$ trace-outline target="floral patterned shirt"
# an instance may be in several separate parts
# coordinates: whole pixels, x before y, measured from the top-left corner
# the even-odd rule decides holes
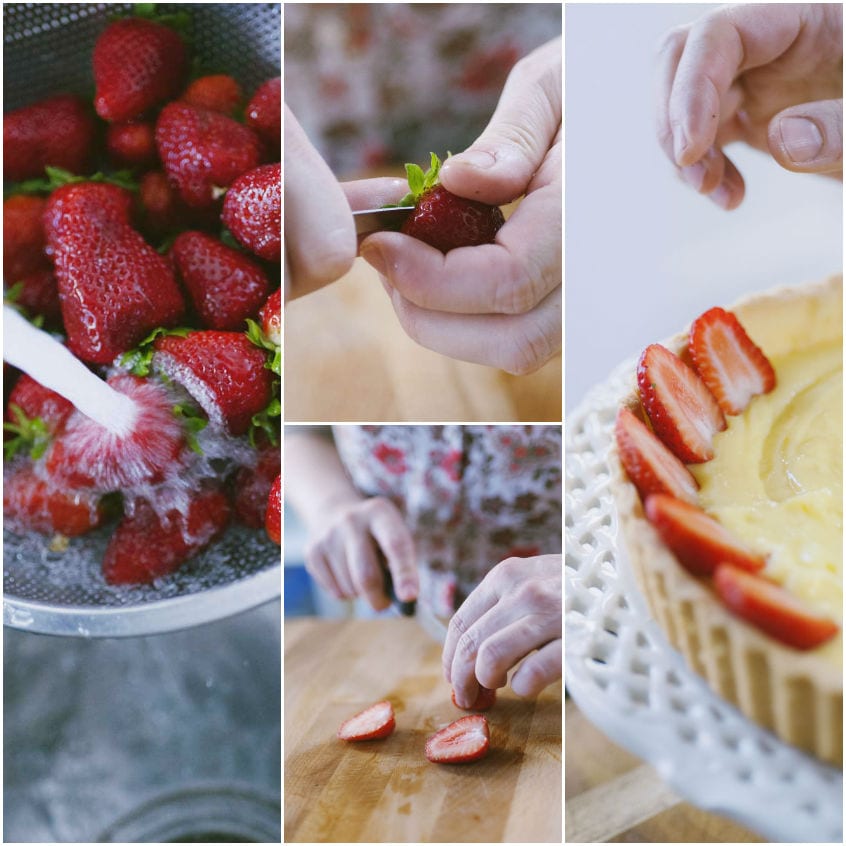
[[[492,567],[505,558],[562,553],[562,463],[561,428],[556,426],[447,426],[334,426],[333,431],[339,455],[358,490],[367,496],[386,496],[402,511],[414,538],[420,579],[419,602],[426,603],[436,616],[447,619]]]

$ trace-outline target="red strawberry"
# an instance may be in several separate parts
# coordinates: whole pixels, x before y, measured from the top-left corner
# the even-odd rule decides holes
[[[495,689],[489,689],[480,685],[476,699],[470,707],[462,710],[475,711],[488,711],[496,702],[497,695]],[[455,706],[460,707],[456,701],[454,689],[452,692],[452,701]]]
[[[49,165],[77,173],[83,173],[90,157],[94,134],[94,121],[84,101],[75,95],[58,95],[5,114],[3,122],[4,136],[4,179],[16,181],[43,176],[45,167]]]
[[[698,483],[686,467],[655,435],[648,427],[627,408],[622,407],[618,412],[615,428],[615,437],[621,462],[628,476],[644,501],[650,494],[665,493],[692,503],[697,501]]]
[[[225,495],[215,487],[200,491],[190,503],[185,515],[173,509],[161,518],[149,503],[143,500],[136,502],[133,512],[124,517],[117,527],[107,547],[103,561],[103,571],[106,581],[111,584],[137,584],[148,583],[174,571],[192,556],[207,546],[225,530],[229,519],[229,506]]]
[[[55,440],[46,458],[46,466],[51,475],[76,488],[95,488],[102,491],[112,491],[160,481],[178,462],[185,440],[182,425],[173,413],[173,404],[163,387],[152,380],[140,379],[124,373],[119,373],[106,380],[111,387],[135,401],[137,414],[131,431],[123,436],[114,434],[77,410],[67,421],[64,430]]]
[[[5,281],[8,286],[12,286],[25,276],[49,266],[45,251],[45,237],[42,217],[47,201],[39,197],[26,195],[14,195],[5,200],[3,204],[3,268]]]
[[[49,248],[53,252],[68,346],[74,354],[86,362],[104,364],[111,363],[117,355],[132,348],[156,327],[174,325],[182,315],[184,304],[169,262],[150,247],[128,222],[131,197],[126,191],[110,184],[80,183],[65,186],[55,191],[49,200],[45,216],[45,227]]]
[[[181,88],[187,68],[186,50],[181,37],[172,29],[155,22],[139,18],[127,18],[110,23],[96,41],[93,53],[93,68],[96,90],[94,103],[97,114],[106,121],[121,122],[136,118],[176,95]]]
[[[166,175],[160,171],[149,171],[142,176],[139,185],[139,197],[144,231],[160,237],[176,228],[186,220],[190,213],[175,187],[171,185]]]
[[[43,319],[43,329],[58,331],[62,329],[62,315],[57,282],[52,268],[48,266],[17,279],[16,283],[6,294],[6,298],[22,308],[28,318],[34,319],[39,317]]]
[[[488,721],[484,715],[474,714],[463,717],[438,731],[427,739],[425,749],[426,758],[431,762],[444,763],[462,763],[475,761],[485,756],[489,750],[490,740]]]
[[[98,496],[88,491],[76,491],[68,489],[55,481],[37,476],[31,466],[27,465],[12,472],[3,480],[3,504],[4,516],[13,530],[22,531],[34,531],[45,534],[59,533],[69,537],[80,535],[97,527],[104,519],[104,512],[100,506]]]
[[[118,164],[132,167],[145,165],[153,161],[156,156],[155,138],[153,125],[149,122],[134,120],[121,123],[110,124],[106,133],[106,147],[110,158]]]
[[[280,474],[281,456],[278,446],[268,445],[259,450],[255,467],[241,467],[235,477],[235,489],[233,506],[236,518],[241,522],[253,528],[260,528],[264,526],[268,504],[268,499],[274,481]]]
[[[646,515],[664,542],[671,550],[685,568],[695,575],[710,575],[720,563],[728,563],[748,571],[757,571],[765,566],[765,557],[748,549],[720,524],[695,505],[683,502],[665,494],[654,494],[645,501]]]
[[[697,463],[709,460],[713,457],[712,439],[714,434],[726,428],[725,418],[713,396],[695,372],[676,355],[659,344],[653,344],[644,349],[638,365],[637,376],[641,401],[656,434],[677,457],[687,463]]]
[[[189,294],[203,326],[213,329],[237,331],[245,328],[245,319],[255,316],[268,296],[269,286],[266,274],[260,265],[242,253],[201,232],[189,231],[179,235],[173,244],[172,253],[178,273]]]
[[[155,340],[153,365],[169,378],[181,384],[195,399],[214,423],[226,428],[231,435],[243,435],[249,428],[252,417],[265,409],[272,398],[273,373],[264,366],[267,359],[265,351],[251,343],[244,333],[205,330],[190,333],[187,337],[165,336]]]
[[[276,262],[281,261],[281,165],[277,163],[261,166],[244,174],[233,183],[227,192],[224,200],[222,220],[238,241],[254,254],[267,261]]]
[[[14,415],[10,410],[12,405],[16,405],[28,419],[40,419],[50,434],[54,434],[61,430],[68,418],[74,410],[74,406],[66,399],[54,391],[44,386],[25,373],[20,376],[10,394],[7,406],[6,419],[10,421],[14,421]]]
[[[438,177],[441,163],[436,154],[431,155],[431,169],[424,174],[421,168],[414,164],[406,165],[411,192],[401,203],[408,205],[414,204],[414,209],[406,219],[401,229],[403,233],[423,241],[444,253],[456,248],[493,243],[496,234],[504,223],[504,217],[499,207],[488,205],[452,194],[439,184]]]
[[[833,621],[818,615],[777,584],[728,564],[722,564],[717,567],[714,577],[715,589],[722,600],[730,610],[779,641],[794,648],[803,650],[815,648],[834,637],[839,630],[839,626]]]
[[[216,111],[231,116],[236,112],[243,99],[243,92],[235,79],[229,75],[220,74],[200,77],[192,82],[182,95],[181,100],[191,105]]]
[[[281,346],[281,289],[276,289],[270,296],[259,312],[260,326],[266,338],[273,344]]]
[[[353,742],[385,738],[395,730],[395,716],[391,703],[387,701],[381,701],[370,706],[361,712],[343,722],[339,728],[337,734],[338,738],[349,742]]]
[[[160,114],[156,126],[156,142],[160,158],[169,179],[177,186],[183,199],[189,206],[200,208],[212,205],[223,190],[242,174],[256,167],[261,159],[260,141],[251,129],[220,113],[179,102],[167,104]]]
[[[256,90],[246,109],[246,121],[260,136],[270,149],[279,152],[281,143],[281,77],[276,77],[265,82]]]
[[[775,387],[776,381],[775,371],[766,356],[747,334],[735,315],[716,306],[704,313],[692,324],[689,336],[689,352],[695,368],[702,380],[714,396],[725,414],[736,415],[743,411],[754,396],[767,393]]]
[[[281,514],[282,504],[281,481],[281,475],[277,475],[273,483],[268,498],[265,525],[267,533],[270,539],[277,544],[281,544]]]

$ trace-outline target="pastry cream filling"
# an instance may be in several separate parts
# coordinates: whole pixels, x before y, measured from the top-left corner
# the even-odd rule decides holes
[[[837,341],[770,359],[778,377],[775,389],[767,395],[755,397],[741,415],[727,417],[728,428],[714,437],[715,456],[711,461],[689,467],[700,485],[700,506],[750,547],[769,556],[764,574],[782,585],[816,612],[842,623],[842,344]],[[839,661],[842,638],[822,648]]]

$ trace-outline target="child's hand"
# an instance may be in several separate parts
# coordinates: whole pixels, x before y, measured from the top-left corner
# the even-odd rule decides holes
[[[418,583],[412,537],[399,511],[387,498],[375,497],[347,502],[331,511],[321,523],[323,529],[311,542],[305,557],[307,570],[322,588],[338,599],[350,599],[363,595],[374,610],[383,610],[391,604],[384,590],[383,555],[391,574],[397,599],[404,602],[417,599]]]
[[[529,558],[509,558],[493,568],[457,611],[450,622],[443,652],[443,665],[446,678],[452,685],[458,707],[470,707],[476,698],[480,684],[491,689],[506,686],[508,672],[522,661],[511,679],[511,687],[520,696],[533,696],[562,676],[562,559],[560,555],[546,555]]]

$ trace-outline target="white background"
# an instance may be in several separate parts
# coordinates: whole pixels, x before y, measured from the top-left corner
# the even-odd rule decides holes
[[[674,26],[690,22],[713,7],[702,4],[628,4],[624,5],[566,5],[565,17],[565,132],[566,154],[565,282],[566,296],[565,347],[565,408],[574,409],[592,385],[602,380],[619,361],[637,354],[645,346],[684,328],[692,318],[713,305],[728,305],[748,292],[823,278],[841,268],[842,211],[841,182],[824,177],[792,174],[779,168],[767,155],[735,145],[726,150],[746,179],[746,199],[738,209],[726,213],[682,183],[655,140],[653,103],[656,54],[662,35]]]

